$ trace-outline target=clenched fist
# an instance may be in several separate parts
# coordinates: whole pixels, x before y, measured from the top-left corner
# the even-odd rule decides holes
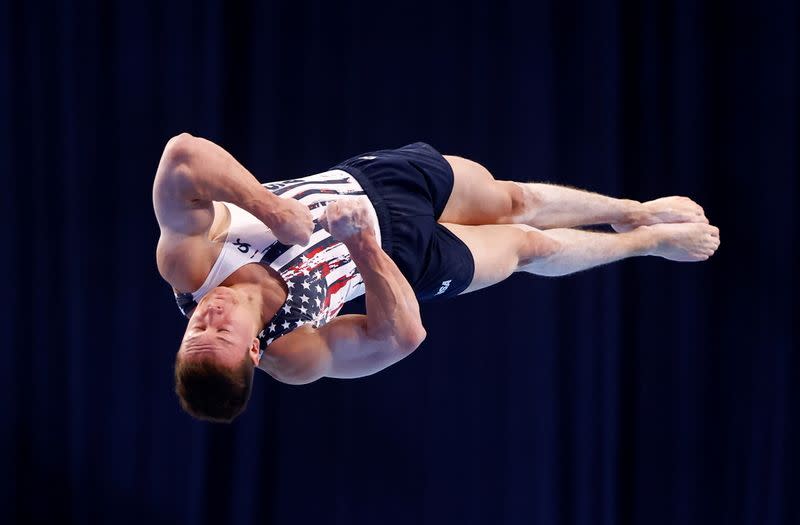
[[[319,221],[327,231],[338,241],[344,241],[364,231],[372,233],[369,209],[369,200],[365,197],[350,197],[335,201],[327,205],[325,212]]]
[[[279,242],[288,245],[303,245],[307,244],[314,229],[314,223],[312,215],[307,206],[292,198],[280,198],[280,205],[272,209],[269,219],[268,225],[272,230]]]

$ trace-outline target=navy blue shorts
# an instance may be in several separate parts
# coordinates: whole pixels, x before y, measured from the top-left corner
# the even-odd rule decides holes
[[[452,168],[439,152],[427,144],[419,142],[396,149],[383,150],[361,154],[331,168],[345,170],[358,180],[377,212],[383,249],[389,255],[412,286],[420,301],[452,297],[466,289],[473,279],[474,261],[468,248],[458,237],[437,222],[452,191],[454,180]]]

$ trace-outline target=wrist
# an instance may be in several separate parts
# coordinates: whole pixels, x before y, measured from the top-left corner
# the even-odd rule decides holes
[[[372,228],[365,228],[347,238],[342,241],[348,249],[352,255],[360,255],[382,250],[378,244],[373,231]]]
[[[251,197],[249,205],[246,209],[270,228],[274,223],[281,205],[281,199],[262,186],[260,186],[260,189],[255,191]]]

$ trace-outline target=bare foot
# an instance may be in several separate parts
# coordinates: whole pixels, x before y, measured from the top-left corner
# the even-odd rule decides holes
[[[684,262],[694,262],[707,260],[716,251],[720,244],[719,229],[708,224],[700,223],[678,223],[674,224],[657,224],[647,227],[649,232],[653,235],[657,246],[649,253],[670,260]]]
[[[642,204],[644,212],[630,222],[621,224],[613,224],[612,228],[619,233],[630,231],[639,226],[666,223],[701,223],[708,224],[708,220],[705,216],[703,208],[687,197],[677,196],[671,196],[649,201]]]

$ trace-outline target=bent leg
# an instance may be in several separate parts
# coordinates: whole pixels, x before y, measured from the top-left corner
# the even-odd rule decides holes
[[[641,207],[640,203],[630,200],[623,200],[556,185],[495,180],[491,173],[479,163],[461,157],[444,155],[454,172],[454,186],[446,206],[440,218],[440,222],[470,225],[501,224],[524,224],[542,229],[597,224],[628,223]]]
[[[454,170],[454,186],[446,206],[440,218],[440,222],[468,225],[501,224],[524,224],[542,229],[563,228],[596,224],[614,224],[619,231],[631,229],[637,226],[667,222],[708,222],[701,207],[686,197],[669,197],[642,204],[635,200],[619,199],[563,186],[539,183],[521,183],[510,181],[495,180],[490,172],[480,164],[465,158],[447,155],[443,156]]]
[[[493,225],[471,226],[442,223],[467,245],[474,259],[475,269],[471,283],[462,294],[493,285],[520,271],[545,276],[562,276],[635,256],[654,255],[677,261],[702,261],[711,256],[719,245],[719,231],[712,226],[698,223],[656,225],[640,227],[630,232],[617,234],[589,232],[570,229],[553,229],[544,231],[525,225]]]

